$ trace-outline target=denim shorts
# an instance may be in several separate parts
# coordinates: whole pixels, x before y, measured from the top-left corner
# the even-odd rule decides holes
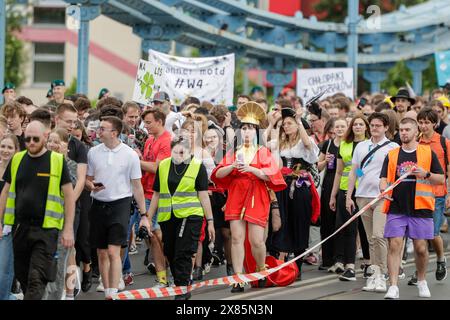
[[[440,229],[443,223],[445,218],[444,214],[445,210],[445,197],[436,197],[435,200],[435,209],[433,213],[434,231],[434,236],[436,236],[440,235]]]
[[[414,217],[401,214],[387,214],[387,220],[385,225],[384,238],[393,238],[404,237],[406,236],[412,239],[419,240],[429,240],[434,239],[433,228],[433,218],[426,218]]]

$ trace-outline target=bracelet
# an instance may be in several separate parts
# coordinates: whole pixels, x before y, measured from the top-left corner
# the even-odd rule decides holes
[[[206,218],[206,220],[207,222],[212,221],[214,221],[213,217],[209,218]]]
[[[147,213],[141,213],[140,216],[141,217],[145,216],[146,218],[147,216],[148,218]]]

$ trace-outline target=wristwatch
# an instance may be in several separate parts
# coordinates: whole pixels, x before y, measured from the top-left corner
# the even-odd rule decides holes
[[[428,171],[425,176],[424,179],[427,179],[431,177],[431,173]]]

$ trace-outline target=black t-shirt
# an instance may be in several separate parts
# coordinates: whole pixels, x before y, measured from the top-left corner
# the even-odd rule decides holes
[[[22,135],[18,136],[16,136],[19,142],[20,151],[22,151],[26,149],[25,138],[24,132],[22,132]]]
[[[327,189],[331,190],[332,188],[336,170],[337,164],[337,159],[339,151],[339,147],[335,145],[334,141],[333,140],[335,139],[325,140],[324,142],[321,149],[321,153],[325,154],[329,153],[334,155],[333,168],[334,169],[329,169],[328,166],[328,162],[326,165],[326,172],[324,178],[323,184],[322,185],[322,189]]]
[[[82,142],[75,138],[71,136],[71,137],[68,144],[68,158],[74,161],[78,164],[78,163],[87,164],[87,156],[88,150],[84,144]]]
[[[442,135],[443,131],[447,125],[447,124],[442,121],[440,121],[439,126],[434,130],[441,135]]]
[[[41,156],[37,158],[30,157],[27,153],[23,158],[18,169],[16,179],[16,198],[15,202],[16,206],[15,214],[16,218],[16,223],[20,222],[27,223],[38,226],[42,225],[44,217],[46,201],[48,192],[50,169],[50,157],[51,151],[48,151]],[[61,179],[61,186],[71,182],[70,176],[66,161],[64,161]],[[4,174],[3,179],[10,184],[11,182],[11,161]]]
[[[400,146],[402,145],[402,142],[401,141],[399,132],[397,132],[394,136],[393,140],[390,140],[396,143]]]
[[[404,214],[413,216],[426,217],[432,218],[433,211],[424,209],[418,210],[414,210],[414,203],[416,188],[415,189],[416,176],[410,175],[395,188],[394,187],[392,198],[394,200],[390,203],[389,214]],[[410,152],[411,153],[406,152],[401,148],[399,153],[395,181],[403,174],[408,171],[411,166],[416,164],[417,160],[416,151]],[[443,174],[443,170],[436,155],[432,150],[432,160],[430,169],[430,173]],[[384,162],[381,173],[379,178],[387,178],[389,158],[387,155]]]
[[[183,176],[184,176],[185,170],[189,164],[182,163],[175,166],[171,161],[168,178],[168,184],[169,190],[172,195],[174,194]],[[205,166],[201,164],[198,175],[197,175],[195,183],[195,191],[208,191],[208,179],[207,172]],[[160,192],[159,168],[157,168],[155,180],[153,186],[153,190],[156,192]],[[173,168],[176,167],[176,170]]]

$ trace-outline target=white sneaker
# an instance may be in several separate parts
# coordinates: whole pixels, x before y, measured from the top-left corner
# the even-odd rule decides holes
[[[378,281],[377,275],[372,275],[371,277],[367,278],[366,284],[367,285],[362,288],[363,291],[371,292],[374,292],[377,286],[377,279]]]
[[[430,298],[431,296],[431,294],[429,288],[428,288],[426,280],[422,280],[417,282],[417,286],[419,291],[419,297],[424,298]]]
[[[385,296],[384,295],[384,299],[399,299],[399,290],[398,286],[390,286]]]
[[[170,285],[169,284],[165,284],[160,282],[156,280],[155,283],[156,281],[156,285],[152,287],[157,288],[166,288]]]
[[[101,275],[99,278],[99,284],[96,289],[97,292],[104,292],[105,290],[103,285]]]
[[[387,288],[386,283],[386,278],[385,280],[384,275],[377,275],[376,284],[375,292],[377,292],[381,293],[386,292]]]
[[[125,285],[124,281],[122,277],[120,277],[119,285],[118,287],[118,291],[123,291],[125,289]]]
[[[407,248],[407,252],[408,254],[412,254],[414,251],[413,241],[412,240],[408,238],[406,244]]]
[[[24,296],[23,292],[21,292],[17,294],[12,294],[16,299],[17,300],[24,300]]]
[[[356,259],[359,259],[360,260],[364,258],[363,255],[362,249],[358,249],[356,252]]]

